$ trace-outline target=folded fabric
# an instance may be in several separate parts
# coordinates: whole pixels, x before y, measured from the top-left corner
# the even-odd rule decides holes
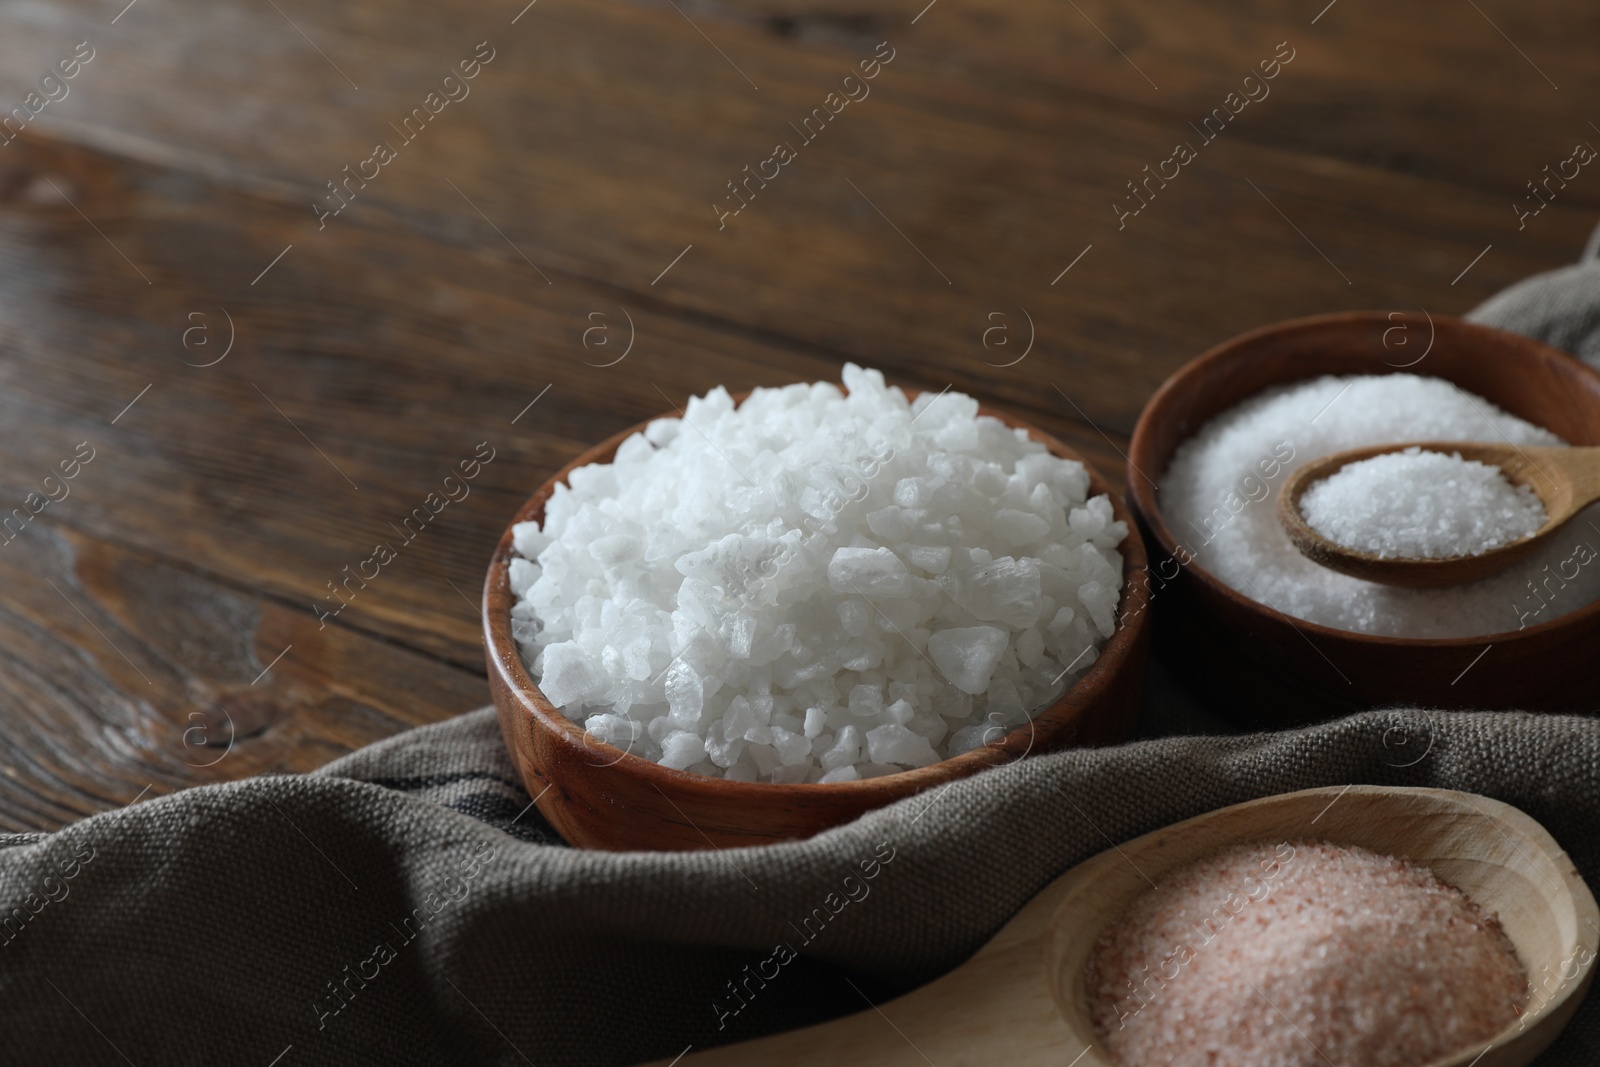
[[[1600,227],[1590,236],[1579,263],[1531,277],[1506,289],[1466,315],[1467,320],[1524,334],[1578,356],[1593,366],[1600,367]]]
[[[724,852],[604,854],[554,845],[517,783],[489,709],[375,745],[312,775],[260,778],[144,801],[0,851],[0,895],[25,915],[0,949],[1,1044],[9,1062],[78,1064],[129,1063],[324,1064],[623,1064],[858,1011],[957,965],[1054,876],[1115,842],[1220,806],[1288,790],[1353,782],[1448,787],[1486,794],[1520,807],[1547,826],[1591,883],[1600,885],[1600,721],[1514,713],[1373,712],[1315,728],[1242,737],[1173,738],[1035,757],[900,803],[805,842]],[[1600,1001],[1589,1002],[1541,1064],[1600,1063]],[[757,996],[736,1000],[729,987],[785,944],[797,954]],[[866,862],[876,871],[824,925],[805,921]]]

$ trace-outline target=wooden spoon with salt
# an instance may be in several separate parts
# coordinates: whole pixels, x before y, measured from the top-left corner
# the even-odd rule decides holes
[[[1427,442],[1384,445],[1343,451],[1324,456],[1296,470],[1283,485],[1278,504],[1279,517],[1297,551],[1324,567],[1371,582],[1415,588],[1437,588],[1473,582],[1500,572],[1546,544],[1551,536],[1585,507],[1600,498],[1600,447],[1539,447],[1508,444],[1455,442]],[[1512,485],[1529,487],[1542,502],[1548,519],[1537,532],[1481,554],[1443,558],[1383,557],[1341,545],[1311,528],[1300,512],[1300,500],[1311,485],[1334,474],[1351,463],[1414,447],[1427,451],[1459,455],[1464,459],[1498,467]]]
[[[1314,789],[1259,799],[1168,826],[1096,856],[1047,885],[966,963],[924,987],[854,1015],[795,1031],[660,1061],[650,1067],[688,1067],[871,1064],[875,1067],[988,1067],[1117,1067],[1094,1032],[1085,980],[1086,966],[1097,939],[1146,890],[1172,870],[1233,844],[1319,839],[1407,857],[1426,866],[1484,908],[1495,913],[1529,974],[1531,994],[1522,1017],[1486,1045],[1482,1042],[1420,1067],[1525,1067],[1554,1040],[1588,990],[1600,941],[1600,908],[1571,862],[1547,832],[1525,813],[1487,797],[1446,790],[1355,785]],[[783,996],[781,974],[766,996]]]

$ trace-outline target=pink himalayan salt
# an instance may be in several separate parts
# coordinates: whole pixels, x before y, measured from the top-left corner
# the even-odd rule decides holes
[[[1234,846],[1174,872],[1135,901],[1126,915],[1099,939],[1086,974],[1095,1028],[1116,1062],[1129,1067],[1328,1067],[1411,1067],[1489,1040],[1518,1017],[1527,992],[1526,972],[1496,919],[1423,866],[1359,848],[1304,842]]]

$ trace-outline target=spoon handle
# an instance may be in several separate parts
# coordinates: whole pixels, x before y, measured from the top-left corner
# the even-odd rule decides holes
[[[1541,447],[1518,449],[1518,459],[1523,461],[1524,477],[1545,501],[1550,526],[1559,525],[1600,498],[1600,447]]]

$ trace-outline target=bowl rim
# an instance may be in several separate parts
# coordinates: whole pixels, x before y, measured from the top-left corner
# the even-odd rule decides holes
[[[1177,542],[1160,508],[1158,490],[1139,468],[1142,459],[1148,467],[1151,429],[1162,409],[1190,387],[1193,378],[1202,371],[1221,365],[1270,338],[1389,323],[1389,311],[1371,310],[1327,313],[1294,318],[1258,327],[1221,342],[1176,369],[1150,397],[1137,420],[1129,445],[1127,478],[1129,503],[1166,558],[1174,560]],[[1345,630],[1293,616],[1243,594],[1194,560],[1180,566],[1211,592],[1251,614],[1275,622],[1283,621],[1306,635],[1371,647],[1425,649],[1469,649],[1485,644],[1521,644],[1600,616],[1600,598],[1560,616],[1525,628],[1449,638],[1402,637]],[[1431,316],[1436,327],[1483,335],[1488,340],[1544,358],[1557,357],[1600,390],[1600,373],[1569,354],[1528,337],[1453,316]],[[1212,413],[1182,440],[1187,441],[1228,408]],[[1267,387],[1268,389],[1321,376],[1310,374]],[[1409,368],[1396,368],[1393,373],[1417,373]]]
[[[596,768],[614,767],[682,794],[721,793],[733,787],[757,787],[768,800],[826,795],[877,800],[886,790],[907,795],[993,767],[1018,761],[1033,751],[1036,720],[1071,702],[1081,703],[1129,665],[1149,624],[1149,603],[1135,598],[1138,579],[1147,569],[1147,556],[1138,525],[1127,504],[1086,457],[1032,423],[979,402],[977,415],[993,417],[1011,429],[1021,429],[1053,454],[1082,464],[1091,481],[1086,496],[1108,496],[1115,520],[1125,523],[1128,532],[1117,548],[1123,558],[1123,577],[1117,608],[1117,625],[1092,665],[1051,703],[1006,735],[968,752],[921,767],[853,781],[822,783],[741,782],[667,767],[598,739],[551,704],[534,681],[509,630],[509,607],[516,601],[509,588],[509,560],[514,557],[513,532],[515,525],[543,515],[544,507],[557,484],[565,484],[576,468],[610,460],[623,442],[661,418],[684,418],[684,412],[676,410],[639,422],[585,450],[540,485],[509,521],[490,560],[481,601],[482,624],[492,670],[499,670],[511,697],[545,730],[575,749],[608,758]],[[924,391],[897,386],[911,403]],[[732,395],[736,405],[742,404],[751,394],[747,391]],[[505,625],[498,628],[500,603],[504,601]],[[828,383],[847,393],[842,383]],[[1123,610],[1134,603],[1138,611]]]

